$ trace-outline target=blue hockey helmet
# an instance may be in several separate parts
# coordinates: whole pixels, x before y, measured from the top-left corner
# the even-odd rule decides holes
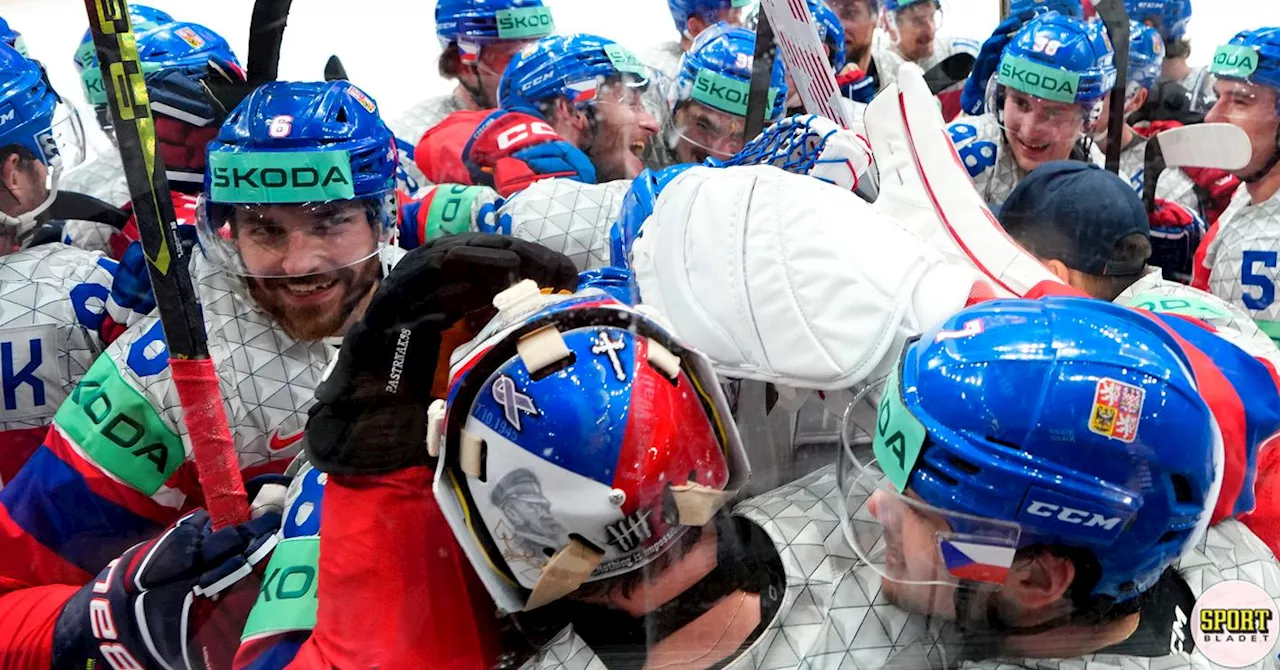
[[[170,22],[136,35],[138,53],[144,75],[168,69],[203,68],[211,58],[232,63],[239,67],[238,62],[228,43],[221,35],[202,25],[185,22]],[[101,73],[97,65],[97,57],[95,52],[90,58],[87,66],[81,72],[81,81],[87,101],[100,110],[105,108],[107,101]]]
[[[1191,16],[1190,0],[1125,0],[1126,11],[1130,19],[1156,28],[1165,42],[1172,42],[1183,38]]]
[[[719,111],[745,117],[751,81],[754,56],[755,34],[747,29],[719,23],[702,32],[682,59],[675,79],[667,91],[667,99],[672,112],[685,101],[693,100]],[[781,58],[775,58],[769,89],[770,103],[766,116],[769,123],[778,121],[785,112],[786,92],[785,67]]]
[[[317,274],[353,265],[373,257],[390,239],[397,223],[395,177],[398,161],[392,134],[380,117],[374,100],[349,81],[335,81],[320,83],[271,82],[256,89],[231,112],[207,150],[207,162],[198,229],[204,253],[224,271],[241,276],[295,276],[285,267],[249,267],[243,259],[241,245],[252,243],[261,248],[277,243],[275,239],[241,241],[233,210],[275,205],[315,206],[329,222],[344,223],[343,209],[333,205],[351,202],[361,203],[376,233],[373,248],[337,248],[330,250],[330,267],[313,268],[302,274]]]
[[[751,7],[755,0],[668,0],[668,6],[677,30],[683,35],[690,36],[688,22],[691,17],[699,17],[708,25],[723,21],[726,14],[730,14],[736,11],[740,12]]]
[[[938,575],[1000,583],[1019,549],[1034,545],[1088,550],[1098,565],[1098,578],[1089,596],[1102,604],[1128,601],[1147,591],[1207,526],[1221,486],[1224,447],[1211,412],[1200,395],[1190,362],[1173,335],[1147,315],[1103,301],[1078,298],[988,301],[957,313],[907,346],[882,393],[872,451],[895,493],[913,492],[920,502],[947,515],[950,528],[938,534]],[[847,522],[846,532],[859,552],[869,547],[867,528]],[[970,558],[979,555],[992,559],[980,570]],[[843,474],[859,470],[842,468],[842,490],[854,493]]]
[[[27,57],[28,53],[21,33],[14,29],[0,16],[0,41],[12,47],[22,55]]]
[[[434,403],[429,413],[428,449],[440,455],[433,490],[451,529],[499,607],[508,612],[530,610],[562,596],[580,584],[627,574],[656,560],[691,529],[706,525],[746,479],[748,463],[726,402],[706,357],[682,345],[654,318],[596,291],[566,296],[542,296],[529,281],[500,296],[508,306],[475,339],[456,350],[446,401]],[[572,567],[558,560],[561,588],[546,589],[548,579],[538,579],[549,564],[563,554],[592,556]],[[502,549],[514,544],[520,557]],[[541,510],[535,519],[527,510]]]
[[[435,7],[436,34],[443,48],[453,43],[476,45],[499,40],[535,40],[552,34],[556,31],[551,9],[540,0],[441,0]]]
[[[998,99],[1003,87],[1009,87],[1040,99],[1079,105],[1085,110],[1086,125],[1091,124],[1101,109],[1102,101],[1115,85],[1117,73],[1113,63],[1114,54],[1104,26],[1099,22],[1088,22],[1051,11],[1037,16],[1026,23],[1006,46],[1001,57],[994,89]],[[989,109],[1002,109],[1001,101],[997,99]]]
[[[1082,0],[1011,0],[1009,12],[1011,16],[1020,14],[1026,11],[1054,11],[1067,16],[1083,19],[1083,9]]]
[[[171,23],[175,20],[168,13],[145,5],[129,3],[129,14],[132,29],[135,35],[151,30],[163,24]],[[96,53],[91,32],[87,28],[75,53],[74,62],[78,73],[91,65],[97,67]]]
[[[595,101],[601,83],[614,78],[623,78],[631,87],[648,85],[648,68],[627,48],[606,38],[588,34],[549,36],[525,47],[511,60],[498,85],[499,106],[504,109],[515,109],[540,114],[542,103],[562,97],[576,104],[586,104]]]
[[[1156,30],[1142,23],[1130,20],[1130,40],[1128,73],[1129,95],[1133,96],[1137,88],[1150,89],[1154,87],[1161,73],[1165,54],[1164,41]]]
[[[1280,28],[1269,27],[1240,32],[1225,45],[1218,47],[1209,70],[1218,78],[1269,87],[1280,91]]]
[[[829,6],[825,0],[806,0],[818,28],[819,35],[829,52],[829,60],[834,70],[838,72],[844,68],[847,59],[844,26],[836,12]]]

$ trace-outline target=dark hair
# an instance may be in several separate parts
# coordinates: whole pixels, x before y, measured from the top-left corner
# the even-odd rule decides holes
[[[437,65],[438,72],[441,77],[447,79],[457,79],[462,67],[460,54],[460,50],[456,42],[451,42],[444,49],[438,58]]]
[[[1028,217],[1010,213],[1001,220],[1007,233],[1017,242],[1041,260],[1058,260],[1077,271],[1067,259],[1077,258],[1080,252],[1074,239],[1056,226],[1044,221],[1029,221]],[[1134,233],[1117,240],[1107,263],[1119,267],[1139,266],[1151,256],[1152,248],[1148,237],[1139,233]],[[1097,275],[1081,272],[1085,279],[1086,291],[1095,298],[1112,301],[1137,280],[1142,274],[1106,275]]]
[[[1093,597],[1092,592],[1102,576],[1101,568],[1092,551],[1084,548],[1055,545],[1036,544],[1018,549],[1014,561],[1029,560],[1040,554],[1046,554],[1071,561],[1075,568],[1075,576],[1063,597],[1072,604],[1072,613],[1068,616],[1071,622],[1089,625],[1099,625],[1112,622],[1140,611],[1144,599],[1141,595],[1118,604],[1109,598]]]
[[[1191,52],[1191,45],[1189,39],[1183,38],[1167,42],[1165,46],[1165,58],[1183,58],[1189,56]]]

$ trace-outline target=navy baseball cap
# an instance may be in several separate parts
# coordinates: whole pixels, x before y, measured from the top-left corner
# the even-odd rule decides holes
[[[1145,259],[1114,259],[1117,243],[1134,233],[1150,238],[1148,215],[1138,194],[1124,179],[1095,165],[1079,161],[1066,160],[1044,163],[1020,181],[1001,208],[998,220],[1014,239],[1032,241],[1031,250],[1042,258],[1059,260],[1069,268],[1095,276],[1124,276],[1141,274],[1146,267]]]

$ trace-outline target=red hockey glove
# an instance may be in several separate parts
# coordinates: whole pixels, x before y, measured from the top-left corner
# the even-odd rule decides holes
[[[500,110],[490,115],[478,128],[463,153],[464,160],[470,170],[473,184],[492,186],[503,197],[508,197],[540,179],[558,177],[572,179],[586,183],[596,183],[595,169],[587,155],[564,139],[543,119],[524,113]]]

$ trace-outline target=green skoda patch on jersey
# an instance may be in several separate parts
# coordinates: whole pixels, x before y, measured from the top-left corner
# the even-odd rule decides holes
[[[720,111],[746,117],[750,88],[749,83],[739,81],[709,70],[701,69],[694,80],[691,95],[692,99]],[[767,109],[772,109],[776,101],[778,89],[770,87]]]
[[[604,45],[605,53],[616,70],[620,72],[631,73],[647,78],[647,69],[637,56],[624,46],[617,44]]]
[[[55,415],[55,420],[73,442],[103,469],[148,496],[153,495],[185,460],[185,449],[181,438],[167,426],[150,401],[123,379],[110,356],[99,357]]]
[[[445,184],[437,187],[433,194],[426,219],[425,236],[421,243],[444,236],[468,232],[471,228],[472,216],[476,201],[487,189],[481,186],[466,186],[454,184]]]
[[[1204,320],[1219,319],[1229,319],[1233,316],[1225,310],[1198,296],[1171,296],[1154,293],[1142,293],[1125,300],[1126,306],[1143,309],[1153,312],[1175,314]]]
[[[1259,65],[1259,57],[1256,49],[1249,47],[1237,45],[1222,45],[1216,51],[1210,69],[1212,74],[1234,78],[1247,79],[1255,73]]]
[[[208,168],[211,172],[211,200],[221,203],[270,203],[277,204],[347,200],[354,198],[354,184],[348,153],[342,150],[311,152],[256,152],[249,154],[233,152],[214,152],[209,155]]]
[[[877,414],[876,430],[873,446],[876,462],[898,492],[904,492],[924,443],[927,432],[924,426],[910,413],[903,400],[897,369],[888,378],[883,389]]]
[[[1079,74],[1043,65],[1027,59],[1007,54],[1000,62],[998,78],[998,82],[1032,96],[1046,100],[1067,103],[1075,103],[1081,78]]]
[[[270,634],[301,630],[312,630],[316,626],[318,603],[318,577],[319,537],[311,536],[282,539],[273,551],[258,597],[243,629],[242,640]]]
[[[497,31],[500,39],[514,39],[539,38],[555,33],[555,26],[550,7],[517,7],[508,9],[501,9],[496,11]]]

